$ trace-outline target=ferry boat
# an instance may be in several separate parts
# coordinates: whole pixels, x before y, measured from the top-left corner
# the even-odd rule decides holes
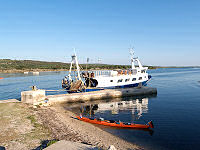
[[[68,90],[73,91],[78,91],[76,90],[83,91],[87,91],[104,89],[115,88],[124,88],[141,86],[145,86],[150,79],[152,77],[147,73],[148,67],[143,66],[138,58],[134,58],[134,53],[133,49],[130,49],[131,61],[131,68],[127,70],[115,70],[107,71],[107,74],[102,74],[98,72],[100,71],[85,71],[80,73],[80,69],[77,58],[76,54],[72,55],[72,60],[70,66],[70,70],[68,76],[65,77],[62,82],[62,87]],[[74,82],[71,77],[72,67],[73,64],[76,64],[76,70],[77,74],[76,81]]]
[[[117,70],[119,71],[114,70],[110,71],[110,73],[106,75],[96,76],[91,79],[96,82],[95,87],[108,88],[123,88],[132,87],[136,87],[140,85],[146,85],[147,81],[152,77],[147,73],[148,67],[143,67],[143,66],[138,58],[135,58],[133,57],[134,53],[132,49],[130,50],[131,58],[131,69],[127,70]]]

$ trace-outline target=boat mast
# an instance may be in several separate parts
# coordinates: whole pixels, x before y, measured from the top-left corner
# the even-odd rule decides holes
[[[143,67],[141,63],[138,58],[134,59],[137,61],[139,68],[141,68],[142,70]]]
[[[81,80],[80,74],[80,70],[77,57],[76,52],[74,47],[74,55],[72,56],[74,59],[76,65],[78,76],[78,80]]]
[[[144,68],[143,67],[140,61],[136,56],[136,58],[132,57],[134,56],[134,52],[133,48],[130,48],[131,61],[132,69],[135,69],[136,68],[134,62],[135,61],[136,61],[140,69]]]
[[[135,69],[134,59],[133,55],[134,57],[134,52],[133,48],[130,48],[131,61],[131,64],[132,68],[130,69]]]
[[[71,74],[73,63],[75,63],[77,70],[78,76],[78,80],[81,80],[80,73],[80,69],[78,64],[78,60],[76,55],[75,48],[74,49],[74,54],[71,56],[72,58],[70,66],[69,75],[68,76],[70,81],[72,81],[71,76]]]
[[[69,73],[68,75],[69,81],[72,81],[71,76],[72,67],[73,63],[73,56],[71,61]]]

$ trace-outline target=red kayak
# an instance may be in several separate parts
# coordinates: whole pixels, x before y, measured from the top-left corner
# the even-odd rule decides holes
[[[0,79],[5,79],[1,77],[0,77]]]
[[[151,121],[146,124],[140,124],[128,123],[120,122],[119,120],[119,122],[111,120],[103,120],[103,118],[95,119],[97,118],[93,119],[80,116],[76,116],[77,118],[78,119],[82,121],[91,123],[95,124],[99,124],[102,125],[115,127],[126,128],[132,128],[143,129],[154,128],[152,121]]]

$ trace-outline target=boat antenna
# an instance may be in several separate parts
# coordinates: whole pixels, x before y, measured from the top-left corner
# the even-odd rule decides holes
[[[87,72],[87,68],[89,61],[89,57],[87,57],[86,64],[86,70]]]
[[[74,49],[74,54],[76,57],[76,50],[74,46],[73,51]]]
[[[131,47],[129,50],[130,56],[131,54],[131,61],[132,69],[135,69],[134,58],[134,49],[133,48],[135,47]]]
[[[132,58],[134,55],[134,47],[131,47],[129,51]]]

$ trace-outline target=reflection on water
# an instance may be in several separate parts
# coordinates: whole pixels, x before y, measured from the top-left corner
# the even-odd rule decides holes
[[[128,98],[118,98],[105,101],[105,100],[90,102],[83,103],[79,104],[72,104],[66,105],[66,104],[63,106],[67,108],[65,109],[70,109],[76,113],[78,114],[81,113],[86,116],[92,117],[90,116],[99,117],[103,117],[107,119],[114,119],[124,121],[128,121],[125,119],[129,117],[127,116],[131,116],[132,117],[131,121],[135,120],[139,121],[143,114],[148,113],[148,109],[149,99],[148,97],[137,97],[137,98],[130,97]],[[121,116],[123,113],[123,119],[122,116]]]
[[[64,107],[71,110],[77,114],[82,114],[83,116],[95,118],[103,118],[106,120],[111,120],[125,122],[132,122],[136,123],[145,124],[151,120],[144,119],[146,118],[142,116],[148,113],[148,107],[149,101],[152,97],[156,97],[156,95],[154,95],[150,97],[137,97],[119,98],[107,100],[103,100],[90,102],[73,104],[63,104]],[[114,127],[105,126],[101,125],[95,125],[104,130],[114,130],[119,131],[128,130],[126,131],[134,130],[138,132],[146,132],[150,135],[152,136],[154,132],[152,129],[130,129],[132,128],[126,129],[122,129]]]
[[[104,111],[108,111],[108,109],[111,113],[112,114],[119,114],[119,110],[120,111],[130,110],[131,114],[135,115],[136,117],[137,115],[139,119],[141,117],[143,113],[147,113],[148,111],[148,98],[141,98],[143,99],[138,99],[127,101],[114,102],[104,103],[97,104],[96,108],[97,107],[98,109],[94,112],[96,113]]]

